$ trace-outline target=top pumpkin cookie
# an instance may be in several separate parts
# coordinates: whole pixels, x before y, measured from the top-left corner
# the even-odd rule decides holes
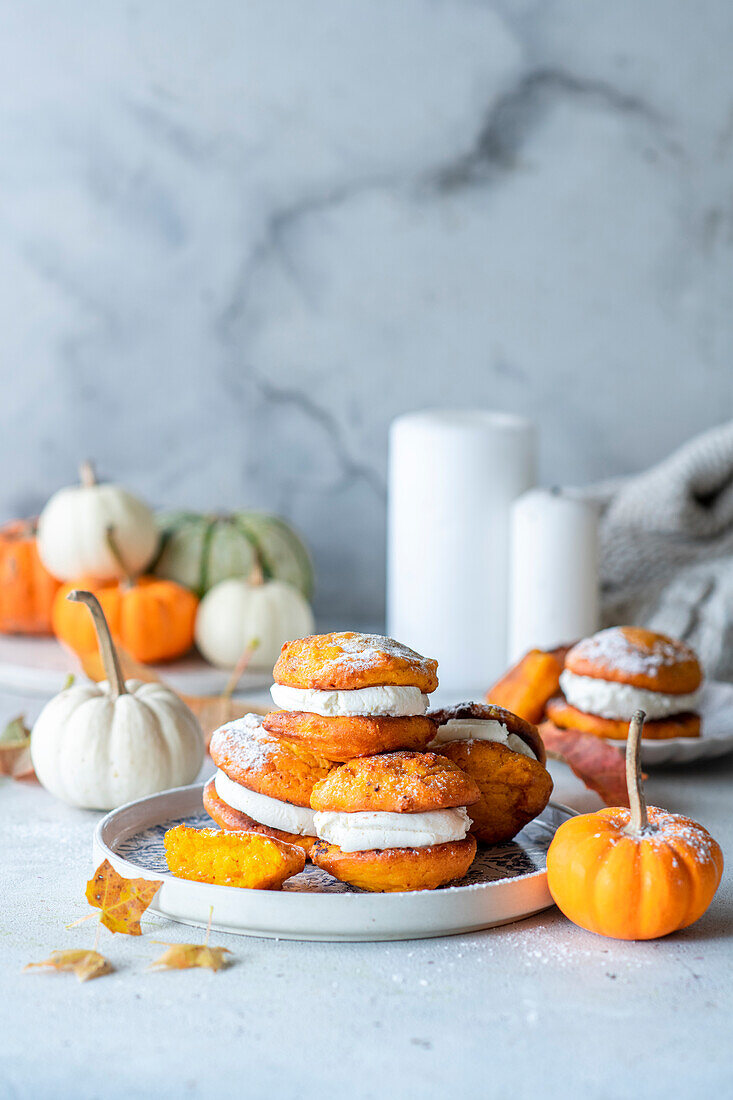
[[[457,766],[444,757],[431,752],[399,751],[354,759],[331,771],[326,778],[315,784],[311,796],[311,807],[318,811],[334,811],[344,813],[371,811],[391,813],[420,813],[468,805],[478,800],[480,793],[474,781]]]
[[[402,685],[418,687],[422,693],[433,692],[438,685],[436,660],[424,657],[391,638],[349,631],[310,636],[285,643],[273,671],[274,680],[278,684],[300,688],[323,690],[349,690],[381,685]]]
[[[616,682],[651,691],[679,695],[696,692],[702,681],[702,671],[695,653],[685,644],[668,636],[638,627],[619,626],[602,630],[576,644],[566,655],[565,669],[573,675]]]

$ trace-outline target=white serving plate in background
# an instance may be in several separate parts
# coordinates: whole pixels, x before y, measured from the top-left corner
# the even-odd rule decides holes
[[[94,857],[98,864],[107,858],[122,876],[164,880],[150,908],[153,913],[187,924],[206,927],[212,910],[212,928],[222,931],[262,937],[330,941],[369,941],[420,938],[462,933],[509,923],[529,916],[553,905],[546,882],[546,851],[557,827],[575,812],[554,802],[511,843],[481,850],[462,885],[430,891],[384,894],[367,893],[348,887],[308,863],[304,872],[288,880],[281,891],[263,891],[211,885],[175,878],[166,868],[163,844],[164,831],[182,821],[198,826],[213,825],[202,805],[202,785],[197,784],[153,795],[111,812],[97,826],[94,836]]]
[[[685,764],[721,756],[733,751],[733,684],[713,681],[704,684],[699,710],[701,717],[701,736],[697,738],[677,738],[665,740],[642,739],[641,759],[644,766]],[[611,741],[623,751],[626,741]]]

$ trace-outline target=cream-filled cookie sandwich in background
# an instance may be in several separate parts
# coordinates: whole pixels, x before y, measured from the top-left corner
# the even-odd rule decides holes
[[[687,645],[668,636],[637,627],[611,627],[580,641],[567,653],[560,681],[562,694],[547,702],[547,715],[555,725],[613,739],[626,739],[630,718],[639,708],[646,713],[644,738],[659,739],[700,736],[700,718],[697,711],[703,678],[702,670],[695,654]]]

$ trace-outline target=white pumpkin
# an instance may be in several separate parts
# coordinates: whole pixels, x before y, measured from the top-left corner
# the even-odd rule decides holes
[[[200,602],[196,618],[195,639],[199,650],[210,663],[226,669],[234,668],[248,647],[257,642],[248,667],[255,669],[271,670],[284,642],[313,633],[314,621],[310,606],[298,590],[288,582],[275,580],[259,583],[242,578],[232,578],[215,584]]]
[[[81,484],[56,491],[41,513],[38,524],[38,551],[44,566],[56,578],[67,582],[82,577],[103,581],[139,575],[151,561],[157,547],[159,536],[155,517],[147,505],[119,486],[97,483],[91,466],[87,462],[80,470]],[[108,536],[111,528],[114,536],[114,553]]]
[[[94,615],[109,681],[70,686],[46,704],[32,729],[30,748],[31,758],[39,782],[57,798],[80,808],[107,810],[159,791],[191,783],[199,772],[205,753],[203,733],[195,715],[175,693],[159,682],[124,681],[100,605],[92,593],[74,592],[69,597],[85,601]]]

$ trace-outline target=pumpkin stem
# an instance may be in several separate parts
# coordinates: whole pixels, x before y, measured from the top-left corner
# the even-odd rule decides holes
[[[80,464],[79,471],[79,479],[82,486],[88,488],[95,486],[97,482],[96,474],[91,460],[86,460]]]
[[[249,585],[256,587],[263,585],[265,580],[263,566],[259,553],[257,553],[254,565],[247,579]]]
[[[134,578],[128,569],[125,563],[117,542],[113,525],[109,525],[106,529],[106,540],[111,553],[114,558],[116,563],[124,575],[124,584],[129,588],[133,587],[135,582]]]
[[[247,646],[238,660],[232,672],[231,676],[222,693],[222,698],[230,699],[232,696],[242,676],[249,664],[253,655],[260,643],[258,638],[254,638]]]
[[[629,823],[624,831],[631,835],[638,836],[653,830],[648,818],[646,801],[644,793],[641,766],[641,740],[643,727],[646,716],[644,710],[637,710],[632,717],[629,727],[626,748],[626,773],[627,789],[631,813]]]
[[[66,599],[86,604],[92,616],[105,672],[114,698],[127,693],[124,677],[106,618],[100,603],[96,596],[90,591],[75,589],[68,593]]]

